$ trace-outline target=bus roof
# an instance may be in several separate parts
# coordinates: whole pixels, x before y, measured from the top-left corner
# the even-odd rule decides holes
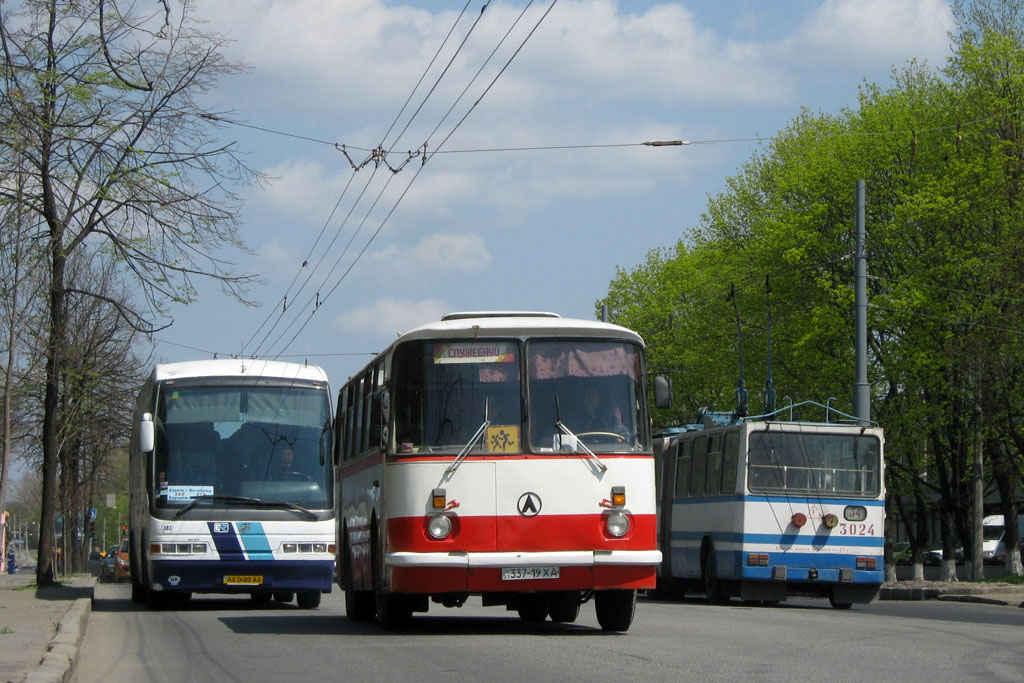
[[[170,380],[200,377],[239,378],[274,378],[292,380],[300,380],[327,383],[328,379],[324,370],[317,366],[286,362],[252,359],[208,359],[161,364],[156,365],[153,372],[153,379],[158,382]]]
[[[398,341],[429,338],[462,337],[483,334],[487,336],[576,336],[621,339],[644,344],[639,334],[621,326],[594,320],[563,318],[552,313],[541,312],[499,311],[489,311],[448,314],[440,321],[433,322],[417,327],[402,335]]]

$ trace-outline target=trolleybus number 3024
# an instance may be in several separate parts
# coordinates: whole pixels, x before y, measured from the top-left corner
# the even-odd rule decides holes
[[[553,567],[530,567],[502,568],[502,580],[518,580],[541,579],[558,579],[560,575],[559,567],[555,566]]]

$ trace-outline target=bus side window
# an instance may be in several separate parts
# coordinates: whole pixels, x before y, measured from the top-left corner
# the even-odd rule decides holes
[[[739,437],[740,433],[737,431],[730,431],[725,436],[722,458],[722,469],[721,492],[725,494],[732,494],[736,492],[737,472],[737,467],[739,460]]]
[[[690,487],[690,496],[701,496],[704,492],[707,463],[707,437],[702,435],[695,438],[693,445],[692,463]]]
[[[689,493],[692,459],[692,439],[684,439],[679,441],[677,449],[677,456],[675,486],[675,497],[687,497]]]
[[[706,477],[704,491],[705,495],[718,495],[721,490],[722,456],[722,434],[718,434],[711,436],[708,440],[709,446],[708,451],[706,469]]]

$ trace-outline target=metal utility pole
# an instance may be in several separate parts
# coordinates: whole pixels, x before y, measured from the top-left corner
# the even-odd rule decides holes
[[[867,375],[867,287],[865,211],[865,181],[861,179],[856,181],[856,225],[855,248],[855,378],[853,402],[854,414],[865,426],[870,422],[870,394]]]

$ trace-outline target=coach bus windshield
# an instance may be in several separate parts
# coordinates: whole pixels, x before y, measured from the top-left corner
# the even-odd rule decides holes
[[[880,484],[880,443],[877,437],[870,435],[802,432],[798,433],[770,430],[751,432],[749,447],[749,488],[751,492],[867,497],[878,497]]]
[[[157,434],[154,465],[156,506],[174,508],[186,506],[198,496],[232,496],[293,503],[309,509],[327,509],[331,506],[332,491],[328,394],[326,389],[260,385],[241,386],[178,383],[161,387],[154,420]]]
[[[622,342],[578,340],[532,340],[527,346],[528,392],[530,407],[530,441],[535,450],[541,452],[563,452],[580,450],[575,441],[581,441],[595,453],[646,451],[651,447],[645,412],[646,398],[643,391],[641,351],[636,345]],[[567,428],[571,435],[558,427],[559,422]]]

